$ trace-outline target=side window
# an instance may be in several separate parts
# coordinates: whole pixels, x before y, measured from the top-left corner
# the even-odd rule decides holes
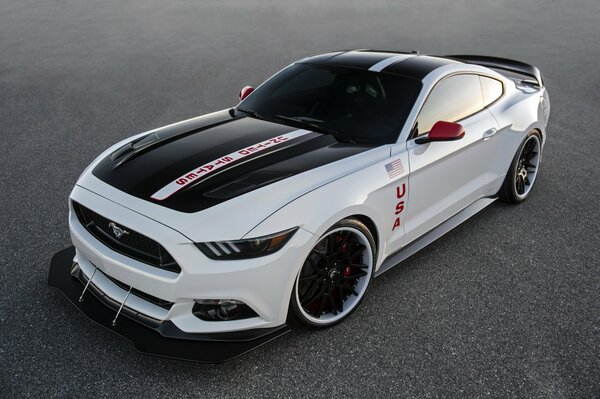
[[[483,96],[484,106],[487,106],[497,100],[503,93],[503,83],[495,79],[483,76],[479,76],[481,84]]]
[[[437,83],[429,95],[424,104],[417,119],[418,127],[418,135],[429,132],[432,126],[439,121],[455,122],[460,120],[479,111],[483,108],[483,103],[481,86],[478,75],[468,74],[461,74],[448,77]]]

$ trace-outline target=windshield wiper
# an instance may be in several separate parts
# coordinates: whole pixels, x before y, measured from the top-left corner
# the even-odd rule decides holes
[[[260,114],[253,110],[240,108],[236,108],[236,110],[246,114],[254,118],[264,120],[270,120],[270,119]]]
[[[303,125],[317,131],[328,134],[343,142],[346,142],[356,144],[354,140],[343,136],[338,132],[332,129],[325,127],[313,122],[325,122],[318,119],[307,117],[291,117],[283,115],[276,115],[276,118],[283,120],[295,122]]]

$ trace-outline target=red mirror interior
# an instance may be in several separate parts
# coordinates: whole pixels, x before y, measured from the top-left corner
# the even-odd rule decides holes
[[[448,122],[442,121],[437,121],[434,125],[428,134],[428,141],[448,141],[461,139],[465,134],[464,128],[461,124],[457,123]]]
[[[254,91],[254,88],[251,86],[245,86],[240,92],[239,97],[241,102],[243,100],[250,94]]]

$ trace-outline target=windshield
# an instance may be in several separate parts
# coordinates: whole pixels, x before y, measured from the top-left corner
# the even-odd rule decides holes
[[[290,66],[270,79],[239,104],[238,110],[248,113],[255,117],[268,119],[280,122],[302,125],[309,129],[332,134],[342,141],[377,145],[395,143],[404,122],[421,88],[420,81],[407,77],[379,73],[343,67],[302,63]]]

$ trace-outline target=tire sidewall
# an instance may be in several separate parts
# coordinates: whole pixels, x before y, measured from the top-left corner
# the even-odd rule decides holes
[[[531,136],[536,136],[539,141],[540,145],[539,163],[536,169],[536,181],[542,162],[542,139],[540,133],[536,131],[531,131],[523,140],[519,146],[514,156],[504,182],[501,192],[501,198],[508,202],[517,203],[523,202],[526,198],[527,199],[533,190],[533,186],[528,193],[522,196],[517,193],[515,181],[516,169],[524,146]]]
[[[370,287],[374,276],[377,257],[377,249],[374,237],[366,226],[358,220],[349,218],[342,220],[331,227],[319,238],[315,244],[317,244],[332,231],[341,228],[353,228],[359,230],[367,239],[371,247],[372,258],[372,270],[365,290],[361,297],[355,304],[353,308],[344,316],[330,323],[315,323],[304,316],[298,303],[296,294],[297,290],[298,278],[304,267],[304,261],[296,276],[291,295],[290,304],[291,312],[296,320],[302,324],[314,328],[326,328],[340,323],[353,313],[360,305],[364,299]]]

